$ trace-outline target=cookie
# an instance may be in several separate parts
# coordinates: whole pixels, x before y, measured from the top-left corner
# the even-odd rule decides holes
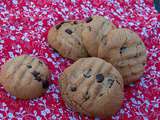
[[[121,76],[119,72],[109,63],[99,58],[91,57],[89,58],[82,58],[77,61],[69,67],[66,69],[64,71],[60,76],[59,82],[62,96],[66,104],[74,110],[87,115],[90,116],[108,117],[114,114],[120,109],[123,99],[124,95],[123,90],[123,81]]]
[[[142,41],[138,35],[134,32],[128,29],[122,28],[120,29],[116,29],[112,31],[104,38],[102,43],[100,45],[98,52],[98,57],[102,58],[114,65],[119,71],[123,77],[124,81],[124,84],[128,84],[135,81],[139,79],[139,77],[143,74],[144,70],[144,66],[146,63],[146,49],[143,42]]]
[[[65,21],[53,27],[49,30],[48,37],[48,43],[55,49],[64,57],[71,58],[69,59],[76,60],[83,57],[87,57],[88,55],[88,54],[84,45],[82,41],[82,34],[83,24],[81,22],[75,21]]]
[[[40,96],[46,91],[49,86],[49,80],[48,82],[49,72],[48,67],[41,61],[39,59],[26,55],[22,55],[9,60],[1,67],[0,76],[1,74],[0,82],[4,87],[4,89],[12,95],[18,97],[16,98],[24,99],[28,99],[35,98]]]
[[[104,36],[106,36],[109,32],[110,31],[116,28],[116,27],[113,23],[101,16],[94,16],[87,18],[85,21],[84,25],[84,29],[82,33],[82,35],[83,39],[82,39],[85,46],[90,56],[92,56],[97,57],[98,55],[98,49],[99,45],[101,42]]]

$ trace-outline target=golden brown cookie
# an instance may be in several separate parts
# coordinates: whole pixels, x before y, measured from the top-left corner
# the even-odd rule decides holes
[[[82,34],[83,24],[81,22],[75,21],[65,21],[53,27],[49,30],[48,37],[48,41],[50,45],[54,48],[63,56],[71,59],[76,60],[83,57],[87,57],[88,55],[88,54],[83,44],[82,39]]]
[[[65,70],[61,75],[59,80],[61,92],[63,98],[67,105],[76,111],[91,116],[107,117],[112,115],[116,113],[120,108],[121,107],[124,95],[123,90],[123,81],[121,76],[119,72],[109,63],[99,58],[92,57],[90,58],[82,58],[77,61]]]
[[[82,35],[83,39],[82,39],[85,46],[90,56],[92,56],[97,57],[98,55],[98,51],[99,45],[101,42],[104,36],[106,36],[109,32],[110,31],[116,28],[116,27],[113,23],[101,16],[94,16],[90,17],[85,20],[86,22],[84,24],[84,29],[82,33]]]
[[[41,96],[47,89],[49,85],[48,76],[49,78],[49,72],[48,68],[43,62],[36,58],[26,55],[22,55],[9,60],[3,65],[2,65],[0,73],[1,79],[0,77],[0,82],[4,87],[4,89],[12,95],[18,97],[16,98],[26,99],[35,98]]]
[[[139,79],[139,77],[143,74],[144,70],[144,66],[146,63],[146,49],[143,42],[142,41],[138,35],[134,32],[128,29],[120,28],[122,29],[116,29],[110,32],[103,40],[99,47],[98,53],[98,57],[102,58],[114,65],[119,71],[121,74],[124,80],[124,84],[128,84],[135,81]]]

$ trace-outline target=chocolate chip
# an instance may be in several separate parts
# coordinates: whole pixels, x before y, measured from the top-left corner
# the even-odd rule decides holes
[[[39,62],[42,66],[43,63],[40,61]]]
[[[72,31],[70,29],[66,29],[65,32],[69,34],[72,34]]]
[[[128,47],[122,46],[120,49],[120,54],[122,54],[127,48]]]
[[[111,88],[115,80],[111,79],[108,79],[109,88]]]
[[[96,77],[96,79],[98,83],[103,82],[104,78],[103,74],[97,74]]]
[[[35,78],[39,75],[40,75],[40,73],[36,71],[33,71],[32,74]]]
[[[68,23],[65,21],[63,22],[62,22],[58,24],[55,26],[57,30],[65,23]]]
[[[42,80],[40,76],[38,76],[34,78],[36,79],[35,80],[39,81],[43,81]]]
[[[83,76],[86,78],[90,78],[92,76],[90,75],[84,74]]]
[[[91,71],[93,70],[89,69],[86,71],[85,72],[83,75],[85,78],[90,78],[91,76]]]
[[[133,56],[136,58],[139,56],[137,54]]]
[[[78,43],[77,41],[78,45],[82,45],[81,44],[78,40]]]
[[[57,53],[59,52],[54,48],[53,47],[54,52],[58,52]]]
[[[72,85],[70,88],[71,91],[74,92],[78,89],[77,88],[76,85]]]
[[[40,76],[40,73],[36,71],[33,71],[32,74],[35,78],[35,80],[40,81],[42,80]]]
[[[120,83],[117,79],[116,81],[120,86]]]
[[[59,24],[54,27],[58,30],[61,26],[63,24]]]
[[[146,64],[146,63],[142,63],[144,67]]]
[[[100,97],[103,96],[103,93],[100,93],[99,95]]]
[[[46,89],[49,87],[49,83],[48,80],[43,80],[42,82],[42,86],[45,90]]]
[[[78,24],[78,22],[76,21],[73,22],[74,24]]]
[[[33,67],[31,65],[27,65],[27,66],[29,69]]]
[[[92,17],[87,17],[89,18],[86,18],[85,22],[86,20],[86,23],[88,23],[92,21]]]

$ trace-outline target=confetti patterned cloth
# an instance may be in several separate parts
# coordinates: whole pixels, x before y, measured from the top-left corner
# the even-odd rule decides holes
[[[52,72],[51,78],[52,82],[46,94],[39,98],[32,100],[21,100],[17,99],[13,96],[10,96],[0,85],[0,120],[50,120],[85,120],[94,119],[98,120],[100,118],[90,118],[72,111],[66,107],[61,97],[58,84],[58,76],[65,68],[74,62],[61,56],[48,45],[47,40],[47,34],[50,27],[61,21],[71,19],[82,19],[91,15],[100,15],[104,16],[113,22],[118,27],[123,27],[128,28],[138,33],[146,45],[148,54],[148,59],[144,75],[134,84],[125,87],[125,99],[122,107],[118,113],[114,115],[111,119],[116,120],[160,120],[160,14],[154,9],[153,0],[82,0],[8,0],[0,0],[0,65],[4,64],[7,59],[23,54],[28,54],[39,57],[41,59],[46,62]]]

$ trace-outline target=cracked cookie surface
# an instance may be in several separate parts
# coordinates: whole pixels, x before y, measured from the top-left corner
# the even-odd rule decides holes
[[[13,59],[8,60],[1,68],[0,75],[1,75],[0,82],[4,87],[4,89],[12,95],[22,99],[28,99],[35,98],[40,96],[46,91],[49,86],[49,80],[48,82],[49,72],[48,67],[41,61],[37,58],[26,55],[23,55],[16,57]]]
[[[82,41],[82,34],[83,24],[81,22],[75,21],[64,21],[66,22],[61,22],[61,23],[56,25],[49,30],[48,37],[48,41],[51,46],[55,49],[64,57],[71,58],[69,59],[76,60],[80,58],[87,57],[88,55],[88,54],[85,47]]]
[[[97,57],[98,55],[98,51],[99,45],[102,41],[103,37],[107,35],[110,31],[116,28],[116,26],[110,21],[101,16],[94,16],[90,17],[86,18],[86,19],[84,23],[84,28],[82,34],[83,42],[90,56]]]
[[[98,52],[98,57],[105,59],[108,63],[109,62],[115,66],[121,74],[124,80],[124,84],[128,84],[135,81],[139,79],[139,77],[143,74],[144,70],[144,66],[146,63],[146,49],[144,45],[144,44],[140,38],[136,33],[131,31],[131,30],[123,28],[119,28],[121,29],[117,29],[113,30],[105,37],[100,45]]]
[[[77,61],[69,67],[66,69],[64,71],[61,75],[59,81],[62,96],[67,105],[73,109],[74,110],[87,115],[92,116],[96,116],[105,117],[110,116],[117,112],[121,106],[123,99],[123,81],[121,76],[119,72],[109,63],[99,58],[91,57],[89,58],[82,58]]]

